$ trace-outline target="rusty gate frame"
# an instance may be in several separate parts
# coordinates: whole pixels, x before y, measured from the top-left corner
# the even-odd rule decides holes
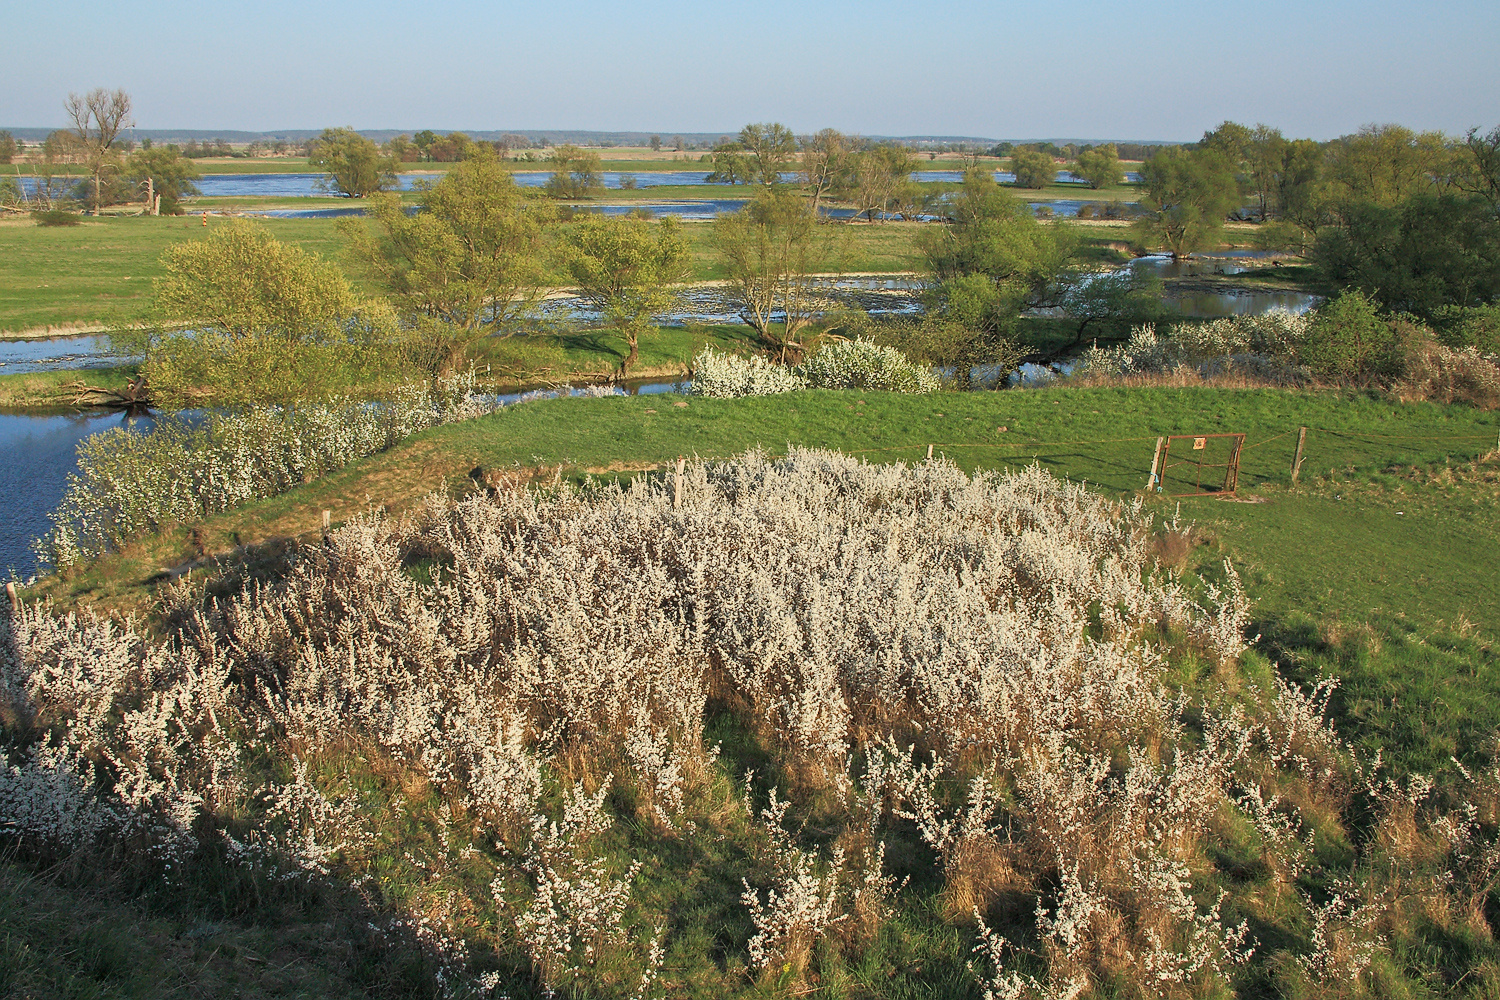
[[[1166,435],[1159,441],[1157,453],[1153,460],[1153,485],[1156,492],[1161,493],[1166,472],[1172,466],[1196,465],[1197,472],[1195,479],[1196,492],[1165,494],[1170,497],[1217,496],[1235,496],[1237,489],[1240,461],[1246,437],[1245,433],[1221,433],[1201,435]],[[1234,438],[1234,445],[1228,460],[1223,463],[1205,463],[1200,459],[1183,459],[1174,463],[1170,461],[1172,442],[1185,440],[1202,441],[1221,438]],[[1223,482],[1218,489],[1203,489],[1202,473],[1205,468],[1212,469],[1223,468],[1225,473]]]

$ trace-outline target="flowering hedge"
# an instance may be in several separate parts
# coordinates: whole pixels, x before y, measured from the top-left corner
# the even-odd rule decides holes
[[[833,341],[798,366],[787,368],[759,356],[743,357],[718,353],[707,347],[695,357],[692,390],[697,395],[722,398],[772,394],[808,388],[879,390],[915,393],[933,392],[941,387],[941,378],[929,367],[910,362],[899,350],[862,340]]]
[[[69,476],[68,489],[52,517],[53,529],[35,545],[40,561],[61,567],[92,558],[172,522],[193,521],[256,499],[276,495],[363,457],[379,452],[425,428],[485,414],[499,407],[492,398],[475,394],[472,372],[432,384],[402,386],[390,400],[376,404],[348,399],[297,407],[257,407],[235,413],[212,413],[199,422],[174,416],[160,418],[149,433],[117,427],[85,438],[78,447],[78,471]]]

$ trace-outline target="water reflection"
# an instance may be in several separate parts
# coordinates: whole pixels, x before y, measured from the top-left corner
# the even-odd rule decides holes
[[[65,491],[68,477],[76,468],[76,447],[83,438],[108,428],[124,426],[148,429],[155,424],[150,418],[111,412],[95,411],[62,415],[0,414],[0,495],[6,498],[5,517],[0,518],[0,574],[14,573],[24,578],[36,572],[37,567],[29,545],[50,530],[49,513],[57,507]]]

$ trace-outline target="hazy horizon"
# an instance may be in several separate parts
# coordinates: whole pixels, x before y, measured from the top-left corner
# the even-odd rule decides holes
[[[13,82],[0,93],[0,120],[18,128],[62,127],[65,95],[104,85],[131,93],[138,127],[148,130],[305,131],[338,124],[377,131],[408,123],[413,129],[727,134],[752,121],[780,121],[802,134],[826,127],[878,136],[1087,137],[1190,142],[1223,120],[1270,124],[1291,136],[1327,139],[1384,121],[1456,134],[1498,123],[1500,5],[1460,2],[1433,8],[1389,2],[1270,2],[1228,17],[1221,8],[1170,0],[1149,9],[1083,0],[1065,8],[935,2],[916,15],[893,2],[798,4],[777,0],[701,7],[673,0],[648,7],[565,0],[544,7],[438,0],[416,15],[391,3],[299,5],[273,0],[258,7],[205,9],[176,0],[154,0],[127,8],[90,0],[13,10],[3,51]],[[44,43],[60,23],[72,26],[65,43]]]

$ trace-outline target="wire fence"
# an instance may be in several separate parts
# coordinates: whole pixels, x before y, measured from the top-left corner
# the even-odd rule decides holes
[[[1238,487],[1242,489],[1273,483],[1288,484],[1294,481],[1293,468],[1298,465],[1301,477],[1350,475],[1448,461],[1466,462],[1500,454],[1500,435],[1488,433],[1409,435],[1388,435],[1325,427],[1299,426],[1243,443],[1238,458]],[[1013,467],[1037,462],[1059,474],[1092,482],[1103,488],[1124,491],[1146,489],[1151,482],[1156,445],[1169,437],[1194,437],[1194,427],[1166,434],[1039,441],[964,441],[843,449],[848,454],[887,460],[945,457],[967,467]],[[1205,430],[1195,436],[1213,438],[1218,432]],[[1298,438],[1302,444],[1299,463]]]

